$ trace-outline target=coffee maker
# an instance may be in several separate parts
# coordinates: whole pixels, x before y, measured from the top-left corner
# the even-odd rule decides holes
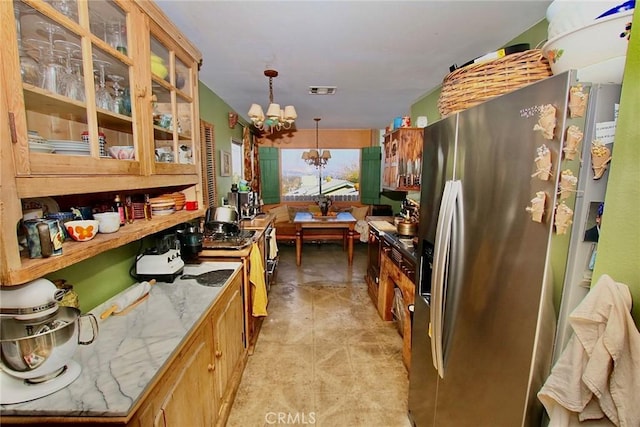
[[[237,210],[241,219],[253,219],[260,212],[259,197],[257,192],[250,191],[246,192],[235,192],[233,191],[228,193],[228,204],[237,208]]]

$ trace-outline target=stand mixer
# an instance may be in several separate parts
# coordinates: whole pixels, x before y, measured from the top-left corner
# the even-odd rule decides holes
[[[55,392],[67,386],[77,379],[81,372],[81,366],[71,359],[78,345],[87,345],[92,343],[97,335],[98,325],[94,315],[88,315],[92,328],[92,338],[86,342],[80,339],[80,317],[80,311],[75,308],[58,306],[66,291],[57,289],[53,283],[45,279],[38,279],[24,285],[1,288],[0,296],[0,404],[10,404],[23,402],[39,398]]]

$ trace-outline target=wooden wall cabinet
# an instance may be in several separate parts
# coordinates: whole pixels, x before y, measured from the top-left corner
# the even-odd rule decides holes
[[[398,191],[420,191],[420,187],[422,167],[423,135],[425,131],[421,128],[399,128],[384,135],[383,172],[382,185],[383,189]]]
[[[31,260],[20,257],[16,229],[22,217],[21,199],[122,192],[160,192],[165,188],[184,190],[203,207],[200,186],[198,71],[201,53],[186,40],[153,2],[145,1],[104,0],[69,2],[70,9],[55,8],[63,3],[38,0],[0,1],[0,16],[5,24],[2,29],[3,43],[0,51],[0,159],[2,188],[0,218],[2,248],[0,278],[3,285],[20,284],[185,221],[202,216],[202,211],[182,212],[149,222],[139,221],[128,227],[131,233],[104,234],[89,242],[64,244],[62,257]],[[112,158],[109,150],[121,146],[133,147],[132,159]],[[35,62],[42,66],[42,73],[30,66]],[[45,144],[32,143],[39,137],[47,139]]]

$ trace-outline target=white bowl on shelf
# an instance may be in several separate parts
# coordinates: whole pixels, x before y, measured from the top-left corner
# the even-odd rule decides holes
[[[621,83],[621,77],[624,70],[624,61],[620,61],[621,57],[625,58],[628,45],[629,29],[632,20],[633,10],[617,14],[603,18],[581,28],[567,32],[548,41],[542,48],[544,56],[548,59],[553,74],[558,74],[571,69],[577,69],[579,74],[582,69],[600,64],[598,73],[591,73],[599,80],[588,80],[594,83]],[[584,77],[580,80],[588,81]]]
[[[118,212],[105,212],[103,213],[97,213],[93,214],[94,219],[98,221],[99,225],[99,233],[112,233],[118,231],[120,227],[120,216]]]

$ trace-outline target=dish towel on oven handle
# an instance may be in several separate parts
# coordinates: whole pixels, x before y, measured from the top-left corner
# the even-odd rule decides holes
[[[270,232],[269,246],[268,251],[269,249],[269,259],[274,259],[277,257],[278,253],[278,249],[276,239],[276,228],[274,227],[273,226]]]
[[[252,314],[254,317],[267,316],[267,293],[265,281],[265,269],[263,263],[262,256],[258,247],[257,243],[253,243],[250,255],[250,266],[249,279],[254,287],[252,309]]]

